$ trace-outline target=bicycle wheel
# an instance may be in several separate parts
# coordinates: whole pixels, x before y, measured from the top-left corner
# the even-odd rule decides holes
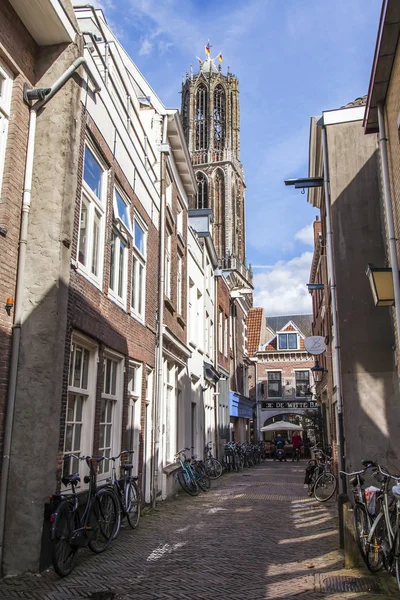
[[[140,502],[140,493],[137,485],[135,481],[131,481],[126,488],[125,492],[126,514],[129,525],[134,529],[137,527],[139,522],[141,509]]]
[[[397,583],[399,589],[400,591],[400,536],[399,525],[397,525],[396,529],[394,545],[394,551],[395,555],[393,559],[394,567]]]
[[[337,485],[337,481],[335,476],[332,473],[326,472],[320,475],[317,479],[314,486],[314,495],[316,499],[320,502],[324,502],[330,499],[334,494],[336,490]]]
[[[197,496],[200,491],[196,481],[185,471],[182,469],[178,471],[176,476],[179,483],[184,490],[189,494],[193,496]]]
[[[362,558],[367,567],[373,572],[379,570],[382,565],[374,564],[371,556],[371,563],[368,559],[368,552],[369,546],[368,539],[368,535],[371,528],[371,521],[367,511],[364,505],[356,503],[353,510],[353,521],[356,543]]]
[[[368,569],[372,572],[378,571],[382,566],[386,566],[384,553],[382,547],[386,532],[385,519],[383,513],[379,513],[374,522],[370,525],[370,529],[368,533],[366,553],[366,562]]]
[[[70,541],[71,535],[75,529],[75,515],[72,504],[65,500],[60,502],[52,516],[53,520],[51,530],[51,558],[54,569],[60,577],[64,577],[71,573],[74,567],[76,554],[78,547],[71,546]]]
[[[123,515],[123,511],[124,509],[121,502],[120,492],[111,487],[110,488],[110,492],[114,495],[116,503],[117,509],[117,520],[114,533],[113,535],[113,539],[115,539],[118,535],[120,531]]]
[[[88,545],[91,550],[96,553],[101,553],[109,546],[114,536],[118,520],[118,508],[114,493],[107,489],[100,489],[96,495],[91,510],[89,520],[89,524],[92,529]]]
[[[215,479],[219,478],[222,474],[223,469],[222,465],[217,459],[213,458],[205,460],[205,468],[207,473],[210,478],[211,479]]]

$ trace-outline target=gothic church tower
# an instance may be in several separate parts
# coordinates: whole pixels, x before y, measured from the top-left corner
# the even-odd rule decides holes
[[[197,198],[193,199],[193,209],[210,208],[214,213],[213,238],[221,269],[235,270],[243,284],[251,283],[251,272],[246,268],[245,239],[244,173],[240,159],[240,124],[239,101],[239,83],[236,77],[228,71],[227,75],[222,75],[221,64],[217,67],[214,60],[209,57],[209,45],[206,49],[207,57],[203,62],[199,58],[200,66],[198,74],[187,73],[182,85],[182,123],[197,181]]]

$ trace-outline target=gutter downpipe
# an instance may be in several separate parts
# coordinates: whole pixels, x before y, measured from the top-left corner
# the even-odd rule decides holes
[[[161,192],[160,223],[159,263],[160,267],[158,307],[158,335],[156,357],[156,381],[155,390],[154,413],[153,456],[153,466],[151,500],[152,509],[156,507],[156,503],[158,484],[160,433],[161,428],[159,423],[161,402],[163,391],[163,331],[164,309],[164,290],[165,268],[165,187],[166,157],[168,152],[161,150],[160,177]],[[167,131],[168,115],[164,115],[163,122],[162,145],[168,144],[167,135]]]
[[[0,570],[3,571],[3,564],[6,509],[13,429],[18,372],[18,364],[20,347],[22,320],[22,308],[24,292],[26,253],[31,196],[37,115],[38,111],[52,98],[80,66],[84,67],[95,88],[95,93],[101,90],[86,63],[85,57],[80,57],[69,67],[51,87],[45,98],[35,103],[30,109],[24,183],[18,258],[17,267],[17,277],[15,291],[15,298],[14,321],[12,335],[9,378],[5,424],[4,445],[2,461],[2,471],[0,485]]]
[[[392,201],[390,187],[388,163],[386,130],[384,118],[384,109],[382,104],[378,104],[379,139],[381,154],[381,160],[384,198],[385,210],[386,214],[389,242],[389,250],[393,281],[394,290],[395,308],[397,336],[397,345],[400,345],[400,276],[398,264],[395,232],[394,227]]]
[[[332,314],[334,338],[334,344],[333,353],[334,357],[333,366],[336,389],[337,413],[337,439],[339,462],[339,471],[345,471],[344,437],[343,412],[342,383],[340,365],[340,352],[339,333],[337,313],[337,306],[336,283],[334,267],[333,246],[333,234],[331,214],[331,204],[327,139],[326,127],[322,121],[322,142],[323,156],[324,178],[324,187],[326,206],[327,236],[327,255],[330,274],[330,287],[333,311],[332,309]],[[342,494],[346,494],[347,490],[347,483],[344,475],[339,478],[340,490]]]

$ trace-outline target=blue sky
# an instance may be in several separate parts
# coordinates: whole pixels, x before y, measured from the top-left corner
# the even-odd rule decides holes
[[[254,305],[263,307],[267,315],[311,313],[310,297],[305,285],[308,281],[312,252],[311,224],[317,212],[306,201],[307,196],[284,186],[284,179],[308,175],[308,141],[310,117],[320,115],[322,111],[337,108],[367,93],[382,0],[213,0],[98,0],[96,4],[102,7],[106,17],[120,41],[165,105],[179,108],[182,77],[192,64],[197,69],[197,56],[204,57],[204,44],[210,39],[212,58],[222,52],[224,74],[228,66],[239,79],[241,118],[241,158],[244,168],[247,188],[246,198],[247,262],[253,265],[255,291]]]

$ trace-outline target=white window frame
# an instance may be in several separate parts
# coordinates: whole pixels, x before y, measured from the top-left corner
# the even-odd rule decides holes
[[[6,68],[4,64],[0,61],[0,106],[0,198],[1,196],[1,191],[4,168],[6,150],[8,131],[9,122],[11,110],[11,102],[13,81],[13,77],[10,71]]]
[[[229,324],[229,320],[228,316],[225,315],[224,324],[225,324],[224,331],[224,355],[227,356],[228,356],[228,338]]]
[[[91,340],[80,334],[74,332],[71,339],[71,350],[69,367],[68,372],[68,394],[66,412],[68,409],[69,395],[83,396],[85,398],[82,409],[82,419],[81,438],[80,449],[73,453],[80,455],[91,455],[92,453],[94,431],[93,426],[95,409],[97,381],[98,346]],[[76,346],[89,352],[87,383],[87,388],[73,385],[74,381],[71,381],[71,375],[74,371],[72,360],[76,361]],[[79,472],[81,479],[80,488],[86,488],[88,484],[84,484],[84,476],[88,471],[86,463],[82,461],[71,461],[69,466],[67,462],[65,473],[72,465],[75,472]],[[65,417],[64,444],[63,455],[67,454],[72,451],[65,449],[67,438],[67,430],[68,424],[72,422],[67,420],[68,415],[67,411]],[[82,362],[81,373],[83,369],[83,364]]]
[[[128,449],[134,451],[134,455],[132,461],[135,466],[134,470],[134,474],[137,474],[139,451],[141,428],[142,398],[143,364],[132,361],[129,361],[128,372],[128,409],[127,432],[127,439]]]
[[[119,229],[113,225],[111,236],[114,236],[117,241],[116,245],[118,250],[114,255],[115,265],[113,275],[113,280],[111,283],[111,240],[110,243],[110,267],[108,286],[108,292],[110,297],[123,308],[125,309],[126,305],[127,284],[128,264],[128,247],[129,241],[121,230],[121,226]],[[118,289],[120,271],[121,249],[121,242],[123,245],[122,258],[123,262],[122,275],[122,284],[121,295]]]
[[[119,454],[121,447],[122,421],[123,405],[123,385],[124,363],[124,357],[107,348],[104,353],[104,363],[103,386],[101,397],[101,403],[113,402],[111,418],[111,430],[109,454],[112,456]],[[105,389],[106,383],[106,360],[114,361],[116,368],[116,382],[115,391]],[[98,472],[98,482],[103,481],[111,475],[111,461],[103,461],[99,463]],[[105,450],[105,442],[101,447],[99,439],[99,450],[100,454],[107,454]],[[102,425],[100,421],[100,436]]]
[[[169,175],[167,173],[166,182],[166,190],[165,194],[166,200],[166,205],[172,212],[172,196],[173,186],[170,179]]]
[[[166,233],[165,254],[165,258],[164,281],[164,293],[167,298],[171,300],[171,252],[172,236],[171,232],[167,229]]]
[[[130,202],[125,195],[118,186],[115,186],[113,190],[113,202],[114,218],[127,232],[132,238],[133,235],[130,212]],[[123,203],[125,211],[121,211],[118,203],[117,194]],[[123,216],[123,212],[125,212],[125,221]]]
[[[283,371],[280,369],[272,369],[267,371],[267,378],[266,383],[267,391],[266,398],[269,400],[279,399],[283,397]],[[281,392],[280,396],[270,396],[269,393],[269,375],[273,373],[279,373],[280,377],[280,392]]]
[[[182,240],[183,238],[183,209],[179,201],[177,207],[176,221],[176,225],[177,235],[181,237]]]
[[[178,315],[182,315],[183,309],[183,259],[182,255],[178,251],[177,264],[177,304],[176,309]]]
[[[147,244],[148,230],[141,219],[136,214],[134,215],[133,230],[132,259],[131,278],[131,295],[130,299],[131,315],[144,323],[145,317],[146,287]],[[136,244],[135,235],[137,225],[143,233],[143,253]],[[133,268],[136,264],[137,271]]]
[[[223,312],[220,308],[219,310],[218,321],[218,349],[221,354],[223,353]]]
[[[286,352],[294,351],[299,349],[299,334],[293,331],[282,331],[284,332],[280,332],[276,335],[278,336],[277,343],[278,350],[288,351]],[[287,337],[287,343],[288,347],[286,348],[281,348],[280,345],[280,336],[282,335],[286,335]],[[296,336],[296,348],[289,348],[289,335],[293,335]]]
[[[105,213],[107,192],[107,176],[108,172],[97,151],[90,142],[86,139],[83,159],[85,162],[85,154],[86,150],[90,151],[102,170],[101,181],[101,190],[99,198],[84,180],[84,168],[82,178],[82,190],[79,225],[77,254],[76,260],[78,271],[91,281],[98,288],[102,289],[104,258]],[[82,209],[84,203],[88,206],[86,218],[87,219],[86,228],[88,232],[88,237],[86,250],[87,258],[87,265],[80,261],[80,255],[81,228],[82,220]],[[92,272],[93,245],[94,243],[93,234],[96,212],[98,213],[99,223],[97,265],[97,274]]]
[[[300,369],[294,369],[294,372],[295,376],[294,381],[295,397],[298,398],[306,399],[305,396],[298,396],[297,393],[297,379],[296,377],[297,373],[302,372],[307,372],[308,374],[308,386],[306,387],[310,387],[311,383],[311,373],[310,369],[304,368],[303,369],[299,368]]]

